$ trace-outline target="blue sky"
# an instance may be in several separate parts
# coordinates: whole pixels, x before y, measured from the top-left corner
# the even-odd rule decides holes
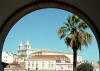
[[[63,25],[64,24],[62,23],[67,21],[68,14],[69,15],[73,14],[69,12],[64,10],[53,8],[45,8],[47,9],[43,9],[37,10],[28,14],[19,20],[12,28],[8,34],[8,36],[6,38],[5,43],[4,41],[3,51],[14,52],[12,53],[17,53],[19,43],[20,43],[21,40],[23,45],[27,44],[26,43],[27,38],[28,39],[32,49],[33,49],[42,48],[40,47],[50,50],[52,50],[64,52],[73,52],[71,48],[67,48],[66,43],[65,45],[63,38],[61,41],[58,37],[56,31],[59,27]],[[93,38],[92,45],[88,46],[88,48],[85,47],[84,46],[82,51],[78,51],[78,54],[82,54],[83,58],[83,60],[87,60],[92,61],[92,60],[96,62],[99,60],[98,46],[95,37],[90,29],[87,30],[87,31],[92,34]]]

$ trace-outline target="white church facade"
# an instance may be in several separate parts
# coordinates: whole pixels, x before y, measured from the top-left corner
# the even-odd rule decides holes
[[[22,55],[26,57],[27,59],[30,55],[30,54],[34,52],[34,50],[32,50],[28,40],[27,40],[25,45],[22,44],[22,41],[20,41],[20,43],[18,47],[18,55]]]

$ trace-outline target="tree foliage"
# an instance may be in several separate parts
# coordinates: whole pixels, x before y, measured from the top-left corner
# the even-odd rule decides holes
[[[82,47],[83,45],[87,47],[89,43],[90,45],[92,41],[92,37],[91,34],[90,34],[85,30],[88,28],[89,28],[87,24],[81,19],[77,16],[73,14],[72,16],[68,16],[67,21],[68,22],[64,22],[64,26],[61,26],[61,27],[57,29],[57,33],[60,39],[64,38],[64,41],[66,45],[71,47],[73,50],[73,71],[76,71],[76,67],[77,57],[77,52],[78,48],[80,50],[82,50]]]
[[[83,63],[78,66],[77,67],[77,71],[93,71],[94,67],[89,63]]]
[[[20,57],[25,57],[27,56],[22,54],[20,55],[18,56]]]

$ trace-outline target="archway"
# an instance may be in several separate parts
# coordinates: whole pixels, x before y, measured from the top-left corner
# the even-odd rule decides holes
[[[83,13],[83,12],[76,8],[68,4],[66,4],[58,2],[43,2],[41,3],[33,3],[26,6],[18,10],[14,13],[12,14],[14,15],[12,15],[7,19],[2,27],[1,31],[0,29],[1,35],[0,33],[1,37],[0,41],[2,42],[0,42],[1,44],[0,48],[1,46],[1,52],[2,50],[3,44],[6,37],[8,33],[15,23],[22,17],[30,12],[40,9],[45,8],[58,8],[66,10],[74,13],[84,20],[87,24],[88,22],[88,24],[92,30],[95,34],[98,40],[99,40],[98,36],[100,35],[96,32],[99,32],[97,31],[95,25],[94,27],[94,23],[88,18],[88,16]]]

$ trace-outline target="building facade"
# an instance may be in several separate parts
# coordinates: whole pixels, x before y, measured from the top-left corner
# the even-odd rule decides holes
[[[26,71],[27,70],[38,70],[36,69],[41,70],[55,70],[53,71],[58,70],[72,70],[72,63],[71,63],[69,58],[64,55],[35,55],[34,57],[26,59],[25,64]]]
[[[55,64],[56,61],[54,60],[50,60],[46,59],[48,60],[36,59],[34,59],[30,60],[32,59],[28,60],[30,59],[26,60],[25,64],[26,63],[25,67],[27,71],[28,70],[55,70],[56,69]]]
[[[2,54],[2,62],[7,63],[12,63],[14,60],[13,54],[12,54],[9,52],[7,52],[3,51]]]
[[[56,71],[73,71],[73,63],[56,63]]]
[[[31,55],[35,56],[33,55],[64,55],[68,57],[71,61],[72,63],[73,61],[73,53],[69,52],[60,52],[51,50],[47,50],[42,48],[39,48],[39,49],[32,53]],[[82,62],[82,55],[78,54],[77,55],[77,60],[78,62]]]

